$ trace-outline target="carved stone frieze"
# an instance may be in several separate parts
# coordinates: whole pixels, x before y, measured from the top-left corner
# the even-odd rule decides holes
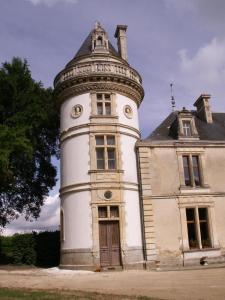
[[[87,76],[76,78],[72,78],[61,83],[56,86],[55,90],[55,94],[56,100],[59,105],[64,101],[70,97],[85,93],[94,91],[99,90],[110,92],[117,92],[130,98],[134,100],[137,104],[139,106],[144,96],[144,91],[141,85],[134,81],[129,79],[125,79],[120,77],[107,75],[100,76],[88,77]]]

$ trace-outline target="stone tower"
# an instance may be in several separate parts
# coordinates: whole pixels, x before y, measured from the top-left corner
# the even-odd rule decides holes
[[[61,205],[61,267],[79,269],[115,268],[120,266],[126,268],[143,265],[143,255],[139,195],[135,143],[140,137],[137,110],[144,96],[140,75],[127,63],[126,26],[118,25],[115,33],[118,43],[118,53],[108,39],[108,35],[98,22],[94,28],[90,33],[75,56],[56,77],[54,82],[56,99],[60,107],[61,123],[61,187],[60,191]]]

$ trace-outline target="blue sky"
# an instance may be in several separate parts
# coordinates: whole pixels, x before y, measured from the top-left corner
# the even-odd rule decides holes
[[[98,19],[109,35],[110,40],[116,48],[114,33],[117,24],[124,24],[128,25],[127,35],[128,39],[128,61],[141,74],[145,91],[145,98],[139,110],[140,120],[140,127],[144,138],[171,112],[170,97],[170,83],[173,82],[177,109],[181,109],[184,106],[191,110],[194,102],[201,93],[208,93],[212,95],[211,106],[214,111],[225,111],[225,17],[225,1],[220,0],[110,0],[0,0],[0,62],[10,61],[14,55],[27,59],[34,79],[43,82],[44,86],[51,86],[56,75],[75,54],[83,41],[94,26],[94,22]],[[9,230],[43,227],[48,227],[48,221],[49,215],[54,216],[51,227],[58,224],[58,216],[57,185],[43,209],[41,216],[37,223],[26,223],[21,219],[9,226]]]

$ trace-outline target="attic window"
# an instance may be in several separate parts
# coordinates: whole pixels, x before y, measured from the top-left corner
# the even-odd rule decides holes
[[[101,36],[100,35],[97,39],[96,44],[96,46],[102,46],[103,45],[103,41]]]
[[[191,123],[190,121],[186,121],[186,120],[182,122],[183,126],[183,130],[184,136],[189,137],[192,135],[191,128]]]

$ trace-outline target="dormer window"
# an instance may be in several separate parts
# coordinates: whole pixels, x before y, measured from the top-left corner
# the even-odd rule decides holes
[[[96,44],[96,46],[102,46],[103,44],[102,38],[100,35],[97,39]]]
[[[183,132],[185,137],[190,137],[192,135],[191,128],[191,122],[189,121],[182,121],[183,127]]]
[[[178,113],[177,119],[178,131],[178,137],[179,141],[181,139],[188,140],[199,139],[199,138],[195,123],[195,117],[192,112],[188,110],[185,108]]]
[[[104,53],[108,52],[108,38],[107,34],[101,26],[100,23],[97,22],[95,26],[95,28],[92,32],[92,52],[95,53]]]

